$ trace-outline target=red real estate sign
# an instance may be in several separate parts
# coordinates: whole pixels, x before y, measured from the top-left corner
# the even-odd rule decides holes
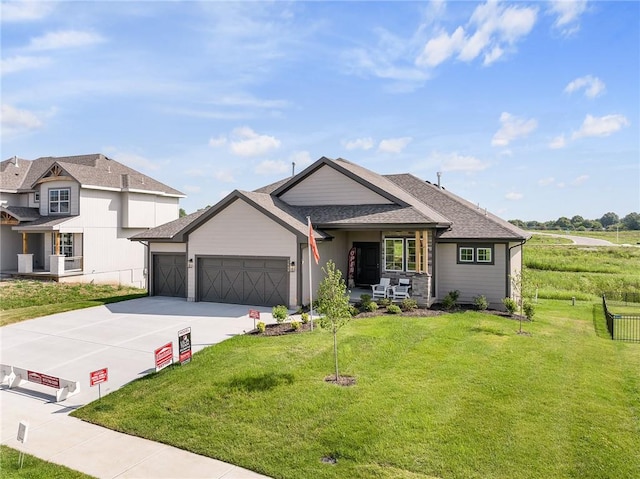
[[[40,384],[58,389],[60,389],[60,380],[59,378],[36,372],[32,371],[27,371],[27,376],[28,381],[35,383]]]
[[[192,353],[191,348],[191,328],[189,327],[178,332],[179,361],[181,365],[187,363],[191,360]]]
[[[171,341],[163,346],[155,350],[155,364],[156,372],[172,364],[173,360],[173,345]]]
[[[109,381],[108,380],[108,368],[102,368],[102,369],[94,371],[90,373],[90,386],[92,387],[101,383]]]

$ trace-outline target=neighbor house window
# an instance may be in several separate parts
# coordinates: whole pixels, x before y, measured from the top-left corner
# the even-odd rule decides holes
[[[49,213],[70,213],[70,189],[50,189],[49,192]]]
[[[416,245],[415,238],[385,238],[384,243],[384,257],[385,271],[416,271]]]
[[[34,195],[34,201],[35,203],[39,203],[40,201],[40,194],[39,192],[35,192]]]
[[[493,246],[462,245],[458,245],[458,264],[494,264],[493,253]]]
[[[73,233],[60,233],[60,255],[63,255],[67,257],[73,257]],[[52,254],[56,254],[56,233],[52,233]]]

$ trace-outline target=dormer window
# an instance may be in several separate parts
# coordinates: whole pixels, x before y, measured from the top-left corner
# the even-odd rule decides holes
[[[49,213],[56,214],[68,214],[70,211],[70,191],[69,187],[64,189],[49,189]]]

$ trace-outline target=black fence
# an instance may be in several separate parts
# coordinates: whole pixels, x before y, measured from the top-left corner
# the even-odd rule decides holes
[[[604,292],[602,296],[605,296],[609,302],[618,302],[625,303],[626,306],[630,303],[637,303],[640,311],[640,292],[614,292],[610,291],[608,292]]]
[[[605,313],[607,328],[613,340],[617,340],[635,342],[640,342],[640,314],[616,314],[609,311],[607,304],[607,296],[603,293],[603,308]],[[638,309],[640,312],[640,304],[638,304]],[[623,301],[616,301],[616,303],[620,303]]]

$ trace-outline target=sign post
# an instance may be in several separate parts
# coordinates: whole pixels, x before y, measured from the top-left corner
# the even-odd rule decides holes
[[[154,351],[155,363],[155,368],[157,372],[172,364],[173,362],[173,346],[172,342],[170,342],[159,348]]]
[[[260,321],[260,312],[257,310],[250,309],[249,312],[249,317],[253,319],[254,321],[254,330],[256,327],[256,320]]]
[[[20,421],[18,429],[17,437],[17,441],[23,444],[27,443],[28,430],[29,426],[28,422],[24,421]],[[22,469],[24,460],[24,452],[20,450],[19,459],[19,463],[20,469]]]
[[[99,389],[99,399],[101,399],[101,383],[108,381],[108,368],[104,368],[97,370],[90,373],[90,386],[92,387],[97,384]]]
[[[186,327],[188,328],[183,329],[178,332],[179,360],[180,364],[182,365],[190,362],[192,356],[191,343],[191,327]]]

